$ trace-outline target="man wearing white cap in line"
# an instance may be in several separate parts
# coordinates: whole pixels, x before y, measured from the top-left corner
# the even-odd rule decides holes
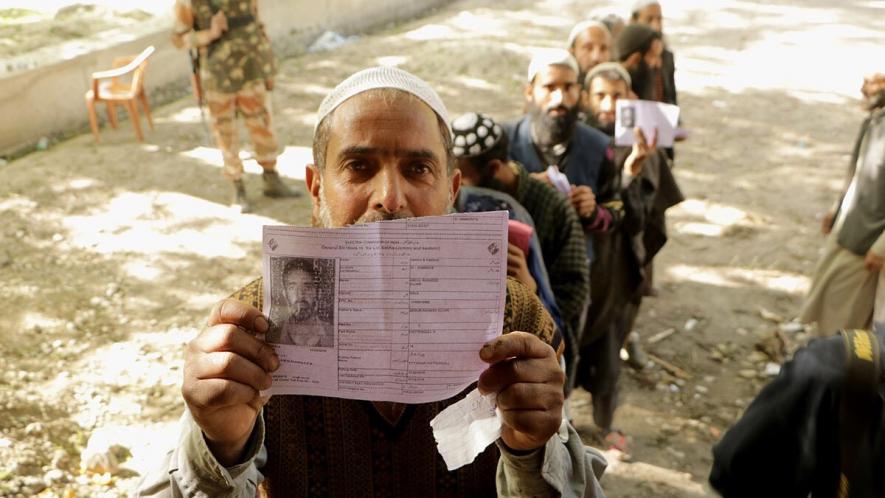
[[[577,24],[570,33],[567,42],[567,48],[577,61],[580,71],[578,82],[583,83],[589,71],[598,64],[610,61],[613,38],[608,28],[602,21],[594,20],[586,20]]]
[[[214,307],[207,328],[187,346],[182,392],[186,403],[179,446],[169,453],[160,471],[145,478],[139,490],[141,496],[260,496],[589,496],[603,496],[596,477],[605,466],[600,456],[585,449],[574,429],[562,421],[562,375],[555,347],[561,348],[550,319],[534,296],[522,285],[509,280],[504,334],[476,352],[490,365],[477,384],[482,392],[495,392],[503,417],[502,437],[469,465],[448,473],[436,449],[429,422],[440,411],[464,396],[466,392],[446,401],[413,405],[308,396],[274,396],[268,403],[258,392],[269,387],[279,361],[270,347],[254,336],[268,331],[268,321],[261,313],[260,279]],[[326,227],[448,213],[459,186],[446,110],[438,95],[423,80],[395,68],[372,68],[355,74],[337,86],[321,104],[314,139],[314,164],[307,167],[306,182],[312,198],[314,224]]]
[[[672,177],[665,154],[655,147],[654,139],[649,143],[639,128],[635,129],[635,146],[614,146],[614,131],[617,101],[630,98],[630,75],[619,63],[610,62],[596,65],[587,76],[582,97],[584,108],[588,111],[587,124],[607,134],[613,143],[614,159],[606,165],[612,171],[607,182],[600,180],[600,199],[611,195],[608,191],[615,190],[622,205],[623,221],[607,232],[594,237],[596,259],[592,265],[591,305],[588,311],[588,319],[580,347],[580,363],[575,373],[577,383],[592,394],[594,421],[605,444],[627,452],[626,437],[613,427],[618,395],[618,386],[621,364],[620,349],[626,347],[631,365],[639,369],[644,368],[646,361],[640,347],[638,333],[632,331],[642,300],[641,289],[646,275],[643,266],[656,255],[666,238],[650,215],[658,209],[667,209],[682,201],[683,197]]]
[[[602,164],[606,159],[609,141],[606,135],[579,122],[578,115],[581,86],[578,80],[579,68],[573,56],[563,49],[544,50],[534,57],[529,66],[525,95],[528,111],[521,119],[506,126],[510,142],[509,154],[511,159],[522,164],[539,179],[546,180],[544,172],[550,166],[556,166],[567,178],[572,187],[569,196],[588,235],[587,253],[591,261],[593,252],[591,232],[609,227],[612,220],[607,211],[597,205],[595,196]]]

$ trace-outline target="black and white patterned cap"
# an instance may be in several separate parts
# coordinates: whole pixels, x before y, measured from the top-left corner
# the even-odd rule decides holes
[[[501,138],[503,134],[503,129],[489,117],[482,114],[471,112],[460,116],[453,121],[451,126],[454,139],[453,153],[457,157],[471,157],[480,155],[492,148]]]

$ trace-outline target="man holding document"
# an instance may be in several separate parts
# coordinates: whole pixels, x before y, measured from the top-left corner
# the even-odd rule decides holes
[[[597,65],[588,74],[582,94],[586,123],[610,137],[612,145],[611,160],[606,163],[606,180],[599,187],[601,197],[618,198],[623,212],[620,223],[594,237],[596,259],[591,268],[591,303],[579,353],[581,360],[576,373],[578,383],[592,394],[594,421],[599,430],[599,436],[605,443],[627,453],[626,436],[613,426],[617,404],[622,346],[628,350],[630,365],[642,369],[646,361],[640,347],[638,333],[631,333],[642,299],[640,289],[648,275],[644,267],[661,247],[656,242],[654,225],[650,222],[657,205],[665,210],[683,199],[669,172],[666,155],[656,147],[657,134],[666,124],[657,118],[660,114],[636,111],[634,105],[640,102],[630,98],[630,75],[620,64],[610,62]],[[620,143],[617,134],[623,127],[625,109],[634,109],[628,120],[633,127],[622,131],[631,139]]]
[[[314,164],[308,167],[306,181],[313,200],[313,221],[321,230],[265,228],[265,259],[324,250],[335,263],[336,296],[334,377],[330,379],[317,369],[331,367],[316,359],[328,349],[267,344],[261,339],[272,327],[260,310],[266,291],[274,292],[274,282],[255,282],[213,308],[207,328],[188,345],[182,392],[187,405],[179,446],[170,452],[158,474],[146,476],[139,491],[142,496],[414,496],[603,496],[597,478],[605,464],[599,455],[585,449],[574,429],[562,422],[564,376],[556,359],[561,342],[537,299],[517,282],[496,283],[496,261],[507,264],[495,234],[504,234],[493,213],[460,218],[446,217],[461,181],[454,167],[447,113],[438,95],[422,80],[395,68],[373,68],[355,74],[337,86],[321,104],[314,139]],[[437,451],[429,421],[473,390],[471,384],[454,396],[445,392],[461,385],[463,371],[449,376],[448,372],[467,369],[468,357],[487,367],[471,377],[481,392],[494,400],[501,420],[499,440],[468,465],[449,472]],[[348,397],[309,395],[261,396],[275,389],[283,371],[287,384],[321,390],[331,385]],[[505,335],[484,340],[492,323],[501,324]],[[372,336],[370,321],[389,330],[387,335]],[[457,306],[463,306],[464,324],[450,319]],[[472,354],[457,346],[481,338]],[[475,269],[462,261],[471,254],[480,260]],[[462,278],[457,288],[441,285],[442,280]],[[400,220],[336,230],[330,229],[385,220]],[[479,334],[470,338],[465,323],[476,325]],[[434,341],[451,354],[435,355]],[[366,304],[374,298],[384,305]]]

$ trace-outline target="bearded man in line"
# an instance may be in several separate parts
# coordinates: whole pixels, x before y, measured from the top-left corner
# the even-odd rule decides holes
[[[580,70],[574,57],[565,50],[547,50],[536,55],[530,63],[524,95],[528,111],[520,120],[505,125],[510,143],[509,158],[523,165],[535,178],[549,183],[548,167],[554,166],[565,175],[572,187],[568,195],[589,238],[593,231],[606,229],[612,222],[611,214],[598,204],[596,194],[601,170],[606,157],[609,140],[604,134],[579,122],[580,85],[578,78]],[[591,261],[593,257],[592,243],[588,239],[587,254]]]
[[[576,367],[577,338],[583,330],[589,296],[590,278],[583,230],[571,202],[545,181],[534,179],[520,163],[508,160],[509,139],[501,126],[488,116],[468,112],[452,122],[455,139],[454,151],[462,177],[463,190],[459,200],[461,204],[465,193],[509,198],[511,202],[525,209],[535,229],[556,307],[562,318],[564,336],[567,344],[565,355],[566,371]],[[508,259],[508,273],[511,267]],[[539,291],[539,297],[545,300]]]
[[[561,496],[603,496],[597,480],[602,457],[584,447],[578,435],[562,418],[564,376],[556,356],[562,344],[540,302],[522,286],[509,279],[504,334],[476,352],[489,366],[476,384],[482,393],[496,393],[503,420],[500,439],[468,465],[449,473],[436,448],[429,421],[468,392],[440,402],[411,405],[309,396],[275,396],[268,402],[259,393],[271,387],[271,373],[280,367],[273,349],[255,336],[268,330],[268,321],[261,313],[260,280],[215,306],[206,329],[187,346],[182,392],[187,408],[182,420],[181,443],[168,454],[159,471],[146,477],[139,490],[141,496],[256,496],[256,490],[263,496]],[[455,169],[447,113],[439,96],[423,80],[397,68],[375,68],[358,72],[337,86],[321,104],[313,143],[315,163],[307,168],[306,181],[312,198],[314,222],[327,228],[382,220],[447,214],[459,189],[460,177]]]
[[[550,183],[549,169],[553,167],[566,176],[571,188],[567,195],[577,213],[585,234],[587,256],[590,263],[594,260],[594,234],[607,231],[619,224],[624,214],[617,190],[607,188],[601,191],[601,186],[609,184],[615,172],[610,155],[609,136],[578,121],[581,84],[577,79],[580,71],[576,60],[566,50],[551,50],[539,53],[530,63],[525,96],[528,112],[518,121],[506,126],[510,143],[508,158],[523,165],[536,179]],[[575,382],[576,369],[569,369],[569,389]],[[581,345],[586,326],[575,336],[575,343]],[[577,351],[569,355],[573,364],[579,360]],[[593,274],[591,269],[590,281],[592,288]]]
[[[652,76],[653,100],[670,104],[678,105],[677,91],[675,83],[675,60],[674,55],[665,42],[663,31],[663,12],[661,3],[657,0],[638,0],[633,7],[631,15],[631,23],[647,26],[660,35],[661,43],[660,63]]]

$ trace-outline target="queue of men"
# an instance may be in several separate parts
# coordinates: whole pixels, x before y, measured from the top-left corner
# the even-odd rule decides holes
[[[400,69],[379,67],[356,72],[333,89],[320,105],[306,181],[313,208],[313,225],[326,228],[460,211],[504,210],[534,233],[527,247],[509,246],[505,331],[476,352],[489,366],[476,383],[481,392],[495,395],[502,419],[501,438],[468,465],[449,473],[437,452],[429,421],[467,393],[440,402],[411,405],[309,396],[262,397],[281,361],[260,336],[269,330],[259,278],[214,307],[207,328],[188,345],[182,390],[187,409],[182,417],[180,444],[170,452],[156,473],[145,476],[138,496],[603,496],[599,480],[606,463],[599,453],[584,445],[563,407],[571,390],[582,387],[591,394],[597,442],[626,452],[628,439],[615,425],[621,349],[626,346],[635,367],[644,366],[633,327],[643,298],[653,295],[652,261],[667,241],[665,211],[684,200],[672,173],[674,150],[657,148],[657,137],[634,129],[634,146],[615,145],[616,102],[634,98],[676,104],[675,63],[662,34],[663,12],[657,0],[640,0],[626,22],[610,16],[578,22],[560,48],[539,52],[528,65],[523,95],[525,114],[500,124],[479,109],[451,120],[440,96],[426,82]],[[294,196],[275,172],[277,146],[267,99],[277,65],[257,18],[257,0],[177,0],[176,42],[201,53],[213,130],[225,159],[225,175],[234,183],[233,203],[248,211],[233,123],[238,113],[246,118],[269,197]],[[868,326],[882,318],[885,299],[882,124],[885,78],[878,74],[863,85],[871,116],[860,133],[846,190],[824,223],[824,232],[832,233],[803,317],[827,329]],[[779,477],[762,457],[774,435],[792,434],[786,424],[763,424],[765,413],[824,413],[817,399],[829,399],[828,385],[802,374],[804,364],[842,365],[845,351],[865,336],[851,343],[822,342],[805,352],[751,408],[745,421],[717,448],[713,482],[721,489],[745,497],[756,476]],[[313,308],[320,293],[309,276],[320,269],[294,266],[286,271],[287,300],[293,309]],[[331,341],[329,323],[303,312],[285,324],[288,342]],[[808,452],[810,437],[783,442],[785,455],[834,454],[832,437]],[[816,483],[812,465],[802,462],[803,490],[835,489],[840,462],[830,465],[826,483]],[[796,483],[780,481],[783,497],[796,488]],[[807,411],[783,395],[798,392]],[[828,417],[842,408],[828,403]],[[842,478],[858,476],[843,468]]]
[[[655,295],[652,260],[667,242],[666,211],[684,199],[672,173],[675,152],[636,127],[632,146],[616,145],[617,101],[639,99],[676,104],[675,62],[663,35],[663,9],[657,0],[638,0],[627,20],[611,15],[578,22],[560,48],[540,51],[525,72],[524,115],[501,123],[477,109],[452,119],[439,95],[426,82],[400,69],[380,67],[359,71],[336,86],[320,104],[313,142],[314,163],[305,172],[314,226],[330,228],[377,221],[475,211],[506,210],[519,228],[532,233],[527,246],[510,242],[507,253],[507,296],[503,334],[476,352],[489,366],[475,384],[482,393],[495,394],[502,421],[501,438],[467,465],[449,473],[439,454],[428,422],[467,393],[439,402],[411,405],[310,396],[262,397],[281,361],[261,337],[270,330],[259,279],[215,305],[207,328],[188,345],[182,390],[187,409],[181,420],[180,443],[140,485],[138,496],[603,496],[599,481],[606,464],[600,453],[584,444],[568,418],[567,397],[578,387],[591,393],[596,444],[626,452],[628,438],[615,425],[622,347],[636,369],[645,365],[634,326],[643,298]],[[822,334],[878,323],[877,335],[846,331],[846,340],[821,341],[801,351],[714,450],[713,485],[726,496],[800,496],[885,488],[863,470],[867,460],[880,461],[879,416],[860,417],[845,406],[860,388],[843,391],[853,352],[879,369],[878,337],[885,337],[885,216],[883,212],[885,75],[865,80],[863,91],[870,114],[858,138],[845,191],[822,223],[830,236],[801,319],[817,323]],[[257,0],[176,0],[176,44],[199,51],[213,131],[225,157],[225,176],[234,183],[233,203],[246,211],[252,208],[243,186],[234,122],[242,114],[251,133],[268,197],[294,196],[275,173],[277,148],[267,96],[277,66],[257,16]],[[307,309],[317,294],[309,274],[323,269],[296,265],[284,271],[290,307]],[[332,342],[330,324],[306,313],[285,322],[286,341],[299,344],[304,326],[316,331],[308,335]],[[777,492],[757,494],[759,475]],[[839,424],[854,429],[849,435],[827,429]],[[864,452],[845,452],[847,437]]]
[[[620,355],[639,310],[651,261],[666,239],[663,212],[683,199],[670,171],[672,158],[636,127],[634,147],[616,147],[612,136],[616,101],[641,97],[665,102],[672,89],[672,67],[664,65],[659,3],[641,1],[626,26],[611,16],[578,24],[560,48],[542,51],[529,63],[524,93],[525,115],[511,122],[497,122],[478,109],[452,120],[438,94],[424,81],[400,69],[380,67],[357,72],[333,89],[320,106],[313,142],[314,162],[305,173],[315,227],[331,227],[460,211],[504,210],[534,233],[528,247],[509,246],[505,333],[476,352],[489,366],[476,383],[482,393],[495,393],[502,416],[501,438],[468,465],[449,473],[437,452],[428,421],[465,394],[444,401],[414,405],[307,396],[262,397],[281,361],[261,337],[270,327],[263,314],[260,278],[214,306],[207,328],[188,345],[182,391],[187,409],[181,420],[180,446],[170,451],[157,473],[144,477],[139,496],[574,496],[602,497],[598,480],[606,464],[600,453],[584,445],[568,418],[565,400],[574,387],[591,392],[599,442],[626,452],[626,437],[614,427]],[[289,195],[274,173],[275,144],[268,107],[262,103],[275,67],[256,17],[255,0],[232,1],[219,8],[214,2],[178,0],[177,36],[184,46],[202,49],[211,72],[210,112],[216,136],[225,153],[226,174],[234,183],[234,203],[247,207],[235,145],[226,134],[237,109],[248,119],[267,184],[266,195]],[[225,54],[240,45],[237,62],[251,69],[246,72],[227,66],[240,80],[235,86],[224,72]],[[226,53],[213,44],[220,40],[230,45]],[[244,47],[250,40],[259,44],[252,52]],[[250,52],[260,59],[253,65],[247,60]]]
[[[626,438],[613,427],[621,349],[634,325],[650,261],[666,239],[662,212],[682,199],[670,171],[670,158],[638,129],[634,147],[615,147],[612,135],[616,101],[641,97],[663,101],[672,89],[672,72],[664,74],[659,3],[639,2],[628,24],[611,17],[578,23],[560,48],[541,52],[529,63],[524,94],[526,114],[510,122],[497,123],[480,109],[452,120],[436,92],[416,76],[394,68],[373,68],[358,72],[337,86],[321,104],[313,141],[314,161],[306,175],[315,226],[329,227],[458,211],[505,210],[534,232],[529,247],[508,247],[508,315],[511,329],[477,353],[490,365],[477,384],[482,392],[495,393],[503,416],[501,438],[468,466],[447,473],[436,450],[428,421],[464,395],[443,402],[412,405],[303,396],[260,397],[280,363],[272,348],[256,337],[268,330],[258,280],[215,306],[206,329],[189,344],[182,391],[188,408],[182,419],[181,445],[169,453],[160,470],[142,481],[141,496],[469,496],[603,496],[598,481],[605,464],[600,454],[584,446],[563,409],[565,398],[575,386],[591,392],[599,441],[626,452]],[[291,195],[274,173],[276,146],[269,109],[264,103],[276,65],[259,24],[255,0],[230,1],[221,6],[200,0],[177,0],[176,36],[181,45],[200,50],[206,61],[210,109],[215,135],[225,155],[225,173],[234,183],[234,203],[248,210],[236,145],[229,135],[236,109],[246,117],[265,176],[267,195]],[[304,298],[299,287],[293,301]]]

